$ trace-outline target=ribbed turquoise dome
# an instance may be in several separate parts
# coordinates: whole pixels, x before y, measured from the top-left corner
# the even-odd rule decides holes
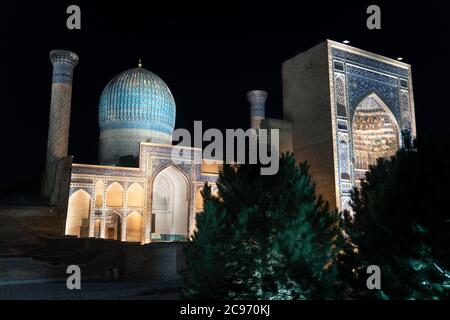
[[[100,130],[113,129],[145,129],[171,135],[174,130],[176,109],[175,102],[170,90],[163,80],[153,73],[141,67],[137,67],[123,72],[116,76],[107,84],[102,93],[100,98],[99,113],[99,120]]]

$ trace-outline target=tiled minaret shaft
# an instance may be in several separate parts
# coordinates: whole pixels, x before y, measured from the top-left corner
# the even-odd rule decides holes
[[[247,98],[250,103],[251,112],[250,119],[251,128],[256,129],[256,130],[260,129],[260,125],[261,121],[265,118],[265,104],[267,97],[268,93],[266,91],[258,90],[254,90],[247,93]]]
[[[48,196],[52,192],[55,176],[54,178],[55,163],[60,159],[67,156],[68,150],[71,104],[72,89],[73,71],[79,60],[78,55],[70,51],[62,50],[54,50],[50,52],[50,59],[53,65],[53,71],[51,93],[51,101],[49,123],[47,152],[44,194]]]

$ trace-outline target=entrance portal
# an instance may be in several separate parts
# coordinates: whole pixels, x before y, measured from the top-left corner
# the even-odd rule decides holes
[[[378,158],[387,158],[394,155],[398,149],[400,145],[399,131],[397,123],[392,113],[388,108],[376,94],[370,94],[359,103],[354,112],[352,127],[354,158],[355,179],[357,184],[364,176],[370,165],[375,165]]]
[[[170,166],[159,173],[155,178],[153,185],[152,216],[152,239],[155,240],[167,241],[186,240],[188,233],[188,214],[189,210],[188,191],[188,185],[185,177],[177,168]]]

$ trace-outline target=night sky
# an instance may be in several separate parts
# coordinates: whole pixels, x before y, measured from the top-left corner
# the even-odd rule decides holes
[[[1,103],[1,169],[0,198],[11,199],[39,194],[46,150],[52,67],[48,57],[51,49],[69,49],[81,56],[74,77],[69,152],[77,163],[96,163],[98,143],[98,101],[103,88],[112,77],[125,70],[137,66],[138,58],[142,59],[144,67],[160,76],[168,85],[174,96],[177,108],[176,128],[192,128],[194,120],[203,120],[204,128],[247,128],[249,124],[249,106],[245,96],[246,90],[261,89],[269,92],[266,113],[268,117],[282,118],[281,62],[327,39],[339,41],[350,40],[351,45],[392,58],[403,57],[405,62],[412,65],[418,135],[437,136],[450,133],[450,106],[445,96],[449,91],[449,13],[450,5],[448,1],[424,2],[418,4],[412,1],[369,2],[363,1],[310,1],[306,3],[256,2],[252,6],[230,1],[189,2],[147,1],[74,1],[11,1],[0,5],[1,19]],[[71,30],[66,29],[66,7],[71,4],[79,4],[82,12],[82,30]],[[379,4],[382,14],[382,30],[368,30],[366,26],[366,7],[371,4]]]

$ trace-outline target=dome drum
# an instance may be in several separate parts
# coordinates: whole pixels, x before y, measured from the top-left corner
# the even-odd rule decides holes
[[[172,135],[171,135],[156,131],[144,129],[134,129],[132,128],[128,129],[124,128],[122,129],[108,129],[100,131],[99,160],[101,164],[110,165],[117,165],[119,162],[121,157],[131,155],[134,157],[139,157],[139,150],[140,142],[150,142],[164,144],[171,144],[172,140]]]

